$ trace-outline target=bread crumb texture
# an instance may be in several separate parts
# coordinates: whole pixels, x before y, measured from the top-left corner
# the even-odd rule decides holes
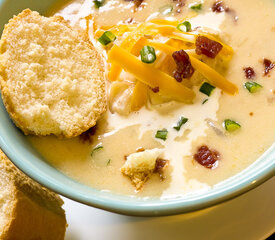
[[[64,238],[67,224],[64,211],[61,207],[63,203],[59,196],[43,187],[29,178],[15,167],[4,154],[0,149],[0,240],[7,240],[63,240]]]
[[[133,184],[137,190],[141,190],[147,180],[150,178],[154,171],[156,163],[157,158],[163,153],[162,149],[155,148],[155,149],[146,150],[142,152],[133,153],[128,156],[126,161],[124,165],[122,166],[121,171],[125,176],[129,177]]]
[[[27,9],[9,21],[3,32],[0,47],[0,83],[3,101],[8,112],[15,123],[26,135],[31,134],[43,136],[52,134],[63,137],[75,137],[95,125],[98,118],[106,109],[105,77],[103,60],[90,42],[86,33],[72,29],[62,17],[56,16],[48,18],[41,16],[36,12]]]

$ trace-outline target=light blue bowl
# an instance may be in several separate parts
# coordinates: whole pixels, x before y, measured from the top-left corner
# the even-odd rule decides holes
[[[19,169],[38,182],[52,190],[60,194],[77,201],[88,205],[123,214],[141,216],[155,216],[176,214],[193,211],[211,206],[233,198],[248,191],[275,175],[275,144],[260,158],[242,172],[218,184],[207,192],[189,195],[183,198],[178,198],[166,200],[154,199],[138,199],[100,191],[80,183],[68,177],[54,168],[45,161],[28,142],[22,132],[18,130],[10,119],[3,105],[2,101],[0,101],[0,147]],[[0,1],[0,25],[1,29],[12,15],[17,14],[24,8],[29,8],[43,13],[53,4],[54,0],[42,0],[38,1],[28,0],[10,0]]]

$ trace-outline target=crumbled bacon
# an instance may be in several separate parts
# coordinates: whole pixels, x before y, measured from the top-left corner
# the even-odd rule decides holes
[[[194,154],[194,159],[200,164],[207,168],[213,169],[213,168],[217,167],[219,158],[220,158],[220,154],[215,150],[213,150],[209,149],[206,145],[201,145],[203,146],[199,147],[196,154]]]
[[[264,76],[268,75],[271,69],[272,70],[274,68],[275,64],[270,60],[265,58],[263,61],[264,66],[265,68],[264,72]]]
[[[159,91],[159,87],[153,87],[155,88],[151,88],[151,89],[154,93],[158,93]]]
[[[199,55],[203,54],[210,58],[215,58],[220,51],[221,51],[223,47],[220,43],[210,39],[204,36],[198,36],[196,40],[196,53]]]
[[[166,179],[165,178],[163,174],[164,169],[168,166],[169,162],[169,160],[161,159],[162,158],[157,158],[155,165],[154,173],[158,173],[161,179],[162,180]]]
[[[236,14],[235,10],[230,9],[229,7],[224,5],[223,1],[217,1],[213,3],[212,7],[212,11],[216,13],[219,13],[224,12],[228,13],[233,16],[234,21],[237,21],[238,20],[238,16]]]
[[[128,18],[125,22],[125,23],[129,24],[133,22],[133,18],[132,17]]]
[[[245,76],[247,79],[251,79],[255,78],[255,74],[256,76],[254,69],[251,67],[245,67],[244,69],[243,67],[244,74],[245,72]]]
[[[172,1],[176,3],[176,8],[175,9],[176,13],[181,13],[182,9],[185,5],[186,0],[174,0]]]
[[[179,82],[183,81],[182,80],[182,78],[187,78],[191,77],[194,72],[194,69],[191,64],[188,54],[183,50],[178,50],[180,51],[175,51],[172,55],[173,58],[177,66],[177,68],[174,72],[174,78]]]
[[[212,11],[218,13],[224,12],[228,12],[229,11],[229,7],[224,5],[223,1],[215,1],[217,2],[213,3],[212,7]]]
[[[186,0],[174,0],[172,1],[176,3],[176,7],[183,7],[185,4]]]
[[[81,142],[85,143],[86,142],[92,143],[92,137],[95,135],[96,129],[97,128],[96,125],[93,127],[92,127],[85,132],[82,133],[79,137]]]
[[[129,2],[134,2],[135,6],[138,7],[142,4],[144,0],[123,0]]]

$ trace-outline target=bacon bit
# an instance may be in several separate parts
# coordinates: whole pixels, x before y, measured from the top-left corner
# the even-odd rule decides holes
[[[204,36],[198,36],[196,40],[196,53],[199,55],[203,54],[210,58],[215,58],[220,51],[221,51],[223,47],[222,44],[219,43]]]
[[[176,7],[181,7],[185,6],[185,4],[186,0],[173,0],[173,2],[176,2]]]
[[[85,132],[82,133],[79,137],[80,141],[84,143],[87,142],[92,143],[92,138],[95,134],[97,126],[95,125],[96,126],[92,127]]]
[[[228,12],[229,11],[229,7],[228,6],[224,6],[224,5],[223,1],[215,1],[217,2],[213,3],[212,7],[212,11],[218,13],[224,12]]]
[[[252,112],[250,112],[249,115],[252,116],[255,114]]]
[[[182,80],[182,78],[187,78],[191,77],[194,72],[194,69],[191,64],[188,54],[183,50],[178,50],[180,51],[175,51],[172,55],[173,58],[177,66],[177,68],[174,72],[173,74],[175,79],[179,82],[183,81]]]
[[[243,68],[244,74],[245,72],[245,76],[247,79],[251,79],[255,78],[255,74],[256,76],[254,69],[250,67],[245,67],[247,68]]]
[[[144,152],[146,150],[142,147],[140,147],[136,149],[136,152]]]
[[[176,3],[176,13],[181,13],[182,9],[185,5],[186,0],[174,0],[172,1]]]
[[[163,180],[165,179],[165,176],[163,174],[164,169],[169,165],[169,160],[161,159],[162,158],[157,158],[155,165],[154,173],[158,173],[162,181]]]
[[[235,10],[230,9],[229,7],[224,5],[223,1],[215,1],[217,2],[213,3],[212,7],[212,11],[216,13],[219,13],[224,12],[229,13],[233,17],[235,21],[238,21],[238,16],[236,14]]]
[[[155,88],[151,88],[151,89],[154,93],[158,93],[159,91],[159,87],[153,87]]]
[[[131,17],[129,18],[126,20],[125,19],[125,23],[131,24],[133,22],[133,18]]]
[[[202,145],[202,146],[198,148],[197,153],[193,156],[196,161],[200,164],[207,168],[213,169],[217,167],[218,165],[218,161],[220,157],[220,154],[215,150],[210,150],[206,145]]]
[[[264,76],[268,75],[270,71],[271,70],[273,69],[275,65],[271,60],[264,58],[263,63],[265,68],[264,72]]]
[[[134,2],[135,6],[138,7],[142,4],[144,0],[123,0],[129,2]]]

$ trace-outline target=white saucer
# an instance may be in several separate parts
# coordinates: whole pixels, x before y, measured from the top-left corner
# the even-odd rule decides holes
[[[270,235],[275,231],[275,176],[272,179],[253,190],[237,198],[222,204],[203,210],[191,213],[181,215],[166,217],[145,218],[124,216],[108,212],[83,205],[65,198],[63,198],[65,202],[64,207],[66,211],[67,219],[69,225],[66,236],[66,240],[150,240],[183,240],[199,240],[203,239],[212,240],[257,240],[264,239]]]

